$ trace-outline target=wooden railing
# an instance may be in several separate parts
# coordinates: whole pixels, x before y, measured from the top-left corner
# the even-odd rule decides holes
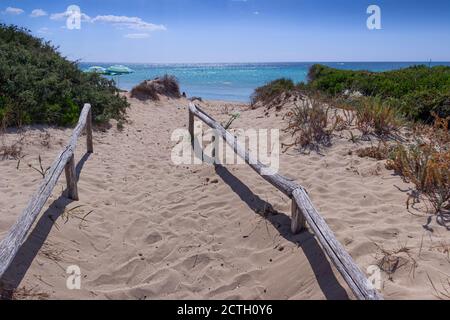
[[[269,171],[267,167],[262,164],[248,152],[238,143],[238,139],[224,128],[216,121],[197,106],[192,103],[189,106],[189,129],[191,137],[192,146],[194,146],[195,139],[194,130],[194,116],[200,119],[210,127],[215,130],[216,134],[220,135],[231,148],[253,169],[263,178],[274,186],[279,190],[292,199],[292,206],[291,229],[294,234],[298,233],[305,228],[307,223],[316,236],[324,251],[340,273],[356,297],[361,300],[383,300],[382,296],[377,292],[361,270],[339,242],[325,221],[315,208],[310,199],[305,189],[301,186],[278,174],[270,175],[264,175],[263,172]]]
[[[33,196],[28,205],[17,221],[9,231],[7,235],[0,244],[0,279],[12,262],[20,248],[24,242],[31,227],[50,196],[63,170],[65,170],[67,185],[67,194],[70,199],[77,201],[79,200],[77,185],[77,177],[74,157],[77,141],[84,129],[86,129],[87,143],[87,153],[93,153],[91,106],[89,104],[85,104],[80,116],[79,121],[74,130],[68,145],[65,148],[58,156],[47,173],[37,192]]]

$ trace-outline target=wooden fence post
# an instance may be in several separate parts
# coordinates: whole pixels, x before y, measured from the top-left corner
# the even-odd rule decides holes
[[[212,136],[211,143],[213,146],[212,152],[211,154],[213,163],[211,164],[215,165],[218,165],[218,162],[216,158],[217,154],[218,140],[217,141],[218,137],[216,135],[216,130],[214,130],[214,135]]]
[[[92,122],[92,110],[91,110],[88,112],[86,125],[87,145],[87,151],[88,153],[92,153],[94,152],[93,147],[93,141]]]
[[[191,139],[191,145],[193,150],[195,149],[195,145],[194,128],[194,115],[189,109],[189,131]]]
[[[306,229],[306,220],[303,214],[299,208],[298,207],[295,199],[292,199],[291,211],[291,230],[294,235],[299,234],[302,230]]]
[[[78,202],[79,199],[77,185],[77,181],[75,165],[74,155],[72,155],[69,160],[65,167],[65,171],[67,186],[68,194],[68,198]]]

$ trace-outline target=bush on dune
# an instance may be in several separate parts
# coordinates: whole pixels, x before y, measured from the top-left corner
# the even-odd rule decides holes
[[[114,83],[96,74],[87,74],[80,71],[76,64],[67,60],[49,43],[32,36],[29,31],[15,26],[0,25],[0,121],[4,126],[38,124],[44,124],[68,126],[76,123],[84,103],[91,103],[94,121],[99,122],[105,122],[112,118],[119,120],[123,119],[128,104],[125,98],[119,95],[119,90],[115,87]]]
[[[283,93],[287,93],[294,89],[295,85],[293,81],[289,79],[282,78],[271,82],[263,86],[256,89],[255,90],[251,98],[251,105],[254,106],[259,102],[265,104],[269,104],[276,98]]]
[[[450,67],[438,66],[430,68],[423,65],[397,70],[382,72],[356,71],[335,69],[321,65],[314,65],[309,70],[307,87],[313,90],[317,90],[333,97],[342,95],[345,91],[358,92],[366,96],[390,100],[391,105],[411,120],[421,120],[429,122],[433,120],[432,114],[433,112],[444,118],[450,116]]]
[[[178,99],[181,98],[180,88],[179,83],[176,77],[169,75],[165,75],[162,77],[158,77],[153,80],[147,80],[141,83],[132,89],[131,93],[131,97],[136,98],[143,101],[147,100],[158,101],[160,95],[166,96],[172,98]]]

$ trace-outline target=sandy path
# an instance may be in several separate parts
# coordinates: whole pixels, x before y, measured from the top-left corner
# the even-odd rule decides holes
[[[246,166],[229,166],[216,170],[210,166],[174,166],[171,161],[171,150],[175,143],[169,140],[174,129],[187,127],[187,101],[165,101],[154,104],[144,104],[134,100],[129,115],[131,121],[121,133],[115,127],[107,132],[97,132],[94,137],[95,153],[86,159],[84,143],[80,143],[76,159],[82,159],[78,167],[82,169],[79,185],[80,202],[72,203],[60,195],[65,182],[62,176],[47,209],[4,279],[17,287],[48,294],[50,298],[95,298],[172,299],[177,298],[208,299],[344,299],[352,296],[320,250],[317,242],[309,232],[291,237],[289,229],[290,201]],[[363,269],[376,262],[377,243],[390,250],[406,240],[416,251],[424,237],[423,218],[411,215],[405,208],[405,193],[397,189],[408,188],[398,177],[393,177],[375,161],[348,155],[349,141],[338,140],[324,157],[316,155],[283,154],[281,160],[281,173],[295,179],[309,190],[314,201],[342,242]],[[50,148],[41,146],[40,131],[29,132],[24,151],[27,155],[18,171],[15,161],[0,161],[0,237],[12,225],[39,183],[39,174],[25,165],[42,154],[44,163],[50,164],[71,131],[50,129]],[[427,271],[437,278],[450,267],[445,252],[433,250],[432,245],[448,240],[448,234],[439,229],[432,235],[425,234],[425,248],[413,279],[407,266],[397,272],[393,281],[385,279],[383,293],[387,298],[434,298],[426,276]],[[261,110],[245,111],[234,126],[245,128],[283,128],[281,116],[264,117]],[[82,290],[67,290],[65,269],[71,265],[78,265],[82,273]],[[220,120],[228,119],[212,104],[203,106]],[[60,214],[73,208],[67,222]],[[85,222],[74,218],[87,215]]]

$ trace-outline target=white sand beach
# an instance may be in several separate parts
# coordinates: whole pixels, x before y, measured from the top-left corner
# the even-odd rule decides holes
[[[170,152],[176,143],[171,141],[172,131],[188,126],[188,99],[170,100],[162,97],[160,102],[142,102],[132,98],[128,115],[129,121],[120,132],[114,124],[110,130],[94,132],[94,154],[87,156],[84,140],[80,140],[76,155],[77,170],[81,173],[78,185],[80,201],[72,202],[63,195],[66,180],[63,175],[28,238],[2,280],[16,289],[19,298],[82,299],[348,299],[354,297],[309,230],[293,237],[290,231],[291,201],[245,165],[225,166],[217,169],[209,165],[173,165]],[[382,295],[387,299],[437,299],[444,280],[450,277],[450,267],[448,231],[432,222],[433,232],[423,229],[428,217],[424,202],[408,210],[406,204],[407,192],[413,187],[385,168],[384,162],[359,157],[352,152],[371,142],[351,143],[347,137],[335,136],[332,147],[323,149],[322,153],[300,154],[292,149],[281,155],[280,173],[296,181],[307,189],[314,203],[340,241],[363,271],[373,264],[396,269],[393,274],[382,273]],[[27,164],[39,168],[38,155],[45,167],[50,165],[72,134],[72,129],[36,128],[24,133],[23,160],[0,160],[0,238],[4,237],[19,216],[40,183],[42,176]],[[224,109],[239,111],[242,115],[233,124],[233,128],[286,128],[283,118],[289,107],[266,114],[264,109],[250,110],[246,105],[207,101],[199,105],[218,120],[225,121],[229,118]],[[71,265],[79,266],[82,273],[81,290],[68,290],[66,286],[66,268]],[[292,137],[283,133],[282,142],[289,143]],[[10,134],[3,138],[10,140],[17,139],[18,134]]]

